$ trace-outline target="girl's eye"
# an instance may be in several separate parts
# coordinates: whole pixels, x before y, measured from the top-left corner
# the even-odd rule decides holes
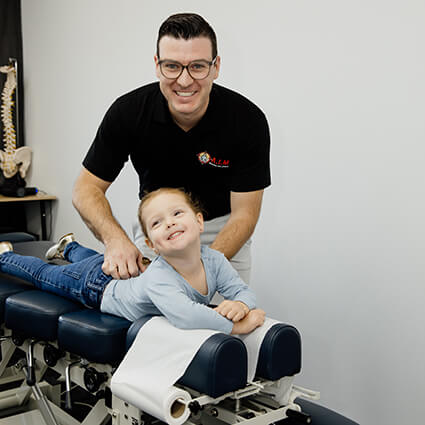
[[[180,212],[182,211],[177,211],[173,214],[176,216],[182,213]]]
[[[154,221],[151,226],[152,228],[156,227],[159,223],[159,221]]]

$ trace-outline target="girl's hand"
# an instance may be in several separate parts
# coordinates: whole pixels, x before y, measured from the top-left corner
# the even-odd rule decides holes
[[[228,319],[234,321],[232,322],[237,322],[243,319],[250,311],[247,305],[240,301],[224,300],[216,307],[213,309],[220,314]]]
[[[265,320],[265,312],[260,309],[254,309],[249,311],[245,318],[238,322],[234,324],[231,334],[245,334],[249,333],[255,329],[263,324]]]

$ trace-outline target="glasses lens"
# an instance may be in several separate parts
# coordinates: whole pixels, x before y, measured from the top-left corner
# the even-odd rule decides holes
[[[178,63],[170,61],[163,61],[165,62],[161,62],[160,66],[162,74],[167,78],[177,78],[180,74],[182,70],[182,65]]]
[[[204,61],[195,61],[190,63],[188,67],[190,75],[195,79],[203,79],[207,77],[209,73],[210,69],[210,65],[208,62]]]

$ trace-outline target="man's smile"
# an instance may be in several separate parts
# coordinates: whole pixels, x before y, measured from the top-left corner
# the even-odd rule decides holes
[[[190,97],[194,95],[195,93],[196,95],[196,91],[187,92],[179,91],[175,91],[176,94],[181,97]]]

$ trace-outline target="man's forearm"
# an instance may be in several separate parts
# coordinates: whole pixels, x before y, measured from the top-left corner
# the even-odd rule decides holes
[[[111,240],[117,238],[129,238],[114,217],[109,203],[105,196],[104,192],[98,187],[90,185],[81,185],[74,187],[72,203],[88,227],[92,232],[96,238],[106,245]]]
[[[219,233],[214,241],[211,245],[212,248],[221,252],[230,260],[242,247],[251,236],[255,228],[256,220],[241,217],[232,219],[231,216],[228,221]]]
[[[143,255],[130,239],[114,217],[109,203],[105,195],[111,183],[99,178],[84,168],[83,167],[75,183],[73,191],[73,204],[88,227],[99,240],[105,245],[104,260],[102,266],[102,271],[106,274],[111,276],[115,279],[126,279],[132,276],[136,276],[145,270],[147,266],[143,259]]]
[[[260,213],[263,193],[262,190],[245,193],[239,193],[231,192],[231,213],[229,219],[217,236],[211,247],[221,252],[230,260],[242,247],[246,243],[253,233],[255,229]]]

